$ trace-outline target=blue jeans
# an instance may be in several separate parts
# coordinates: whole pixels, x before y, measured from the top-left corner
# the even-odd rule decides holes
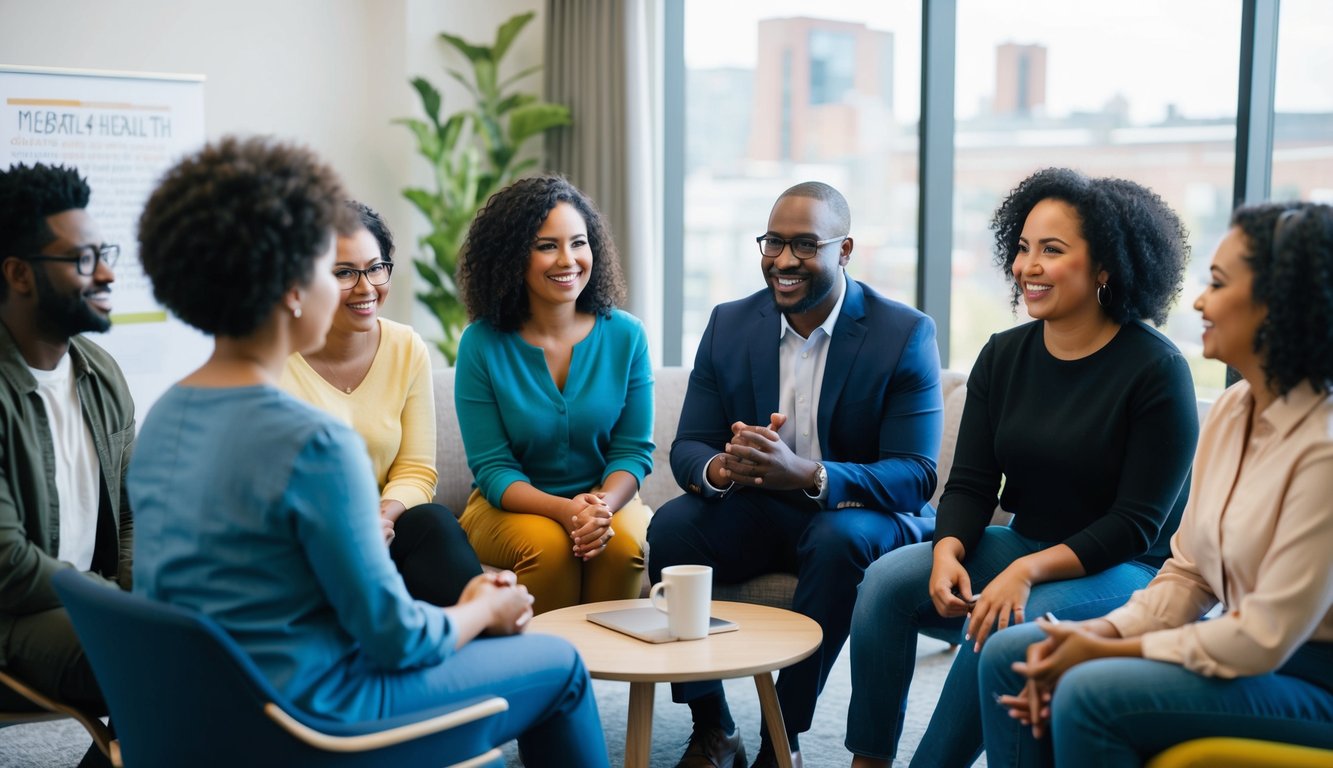
[[[961,644],[912,765],[969,766],[982,751],[981,707],[977,683],[977,655],[962,638],[964,618],[941,618],[929,597],[928,584],[933,562],[932,544],[924,543],[892,551],[867,568],[853,614],[851,630],[851,672],[853,689],[849,707],[846,746],[853,753],[892,761],[902,732],[908,691],[914,669],[917,633]],[[1155,568],[1131,561],[1090,576],[1034,585],[1024,615],[1035,618],[1048,611],[1068,619],[1097,617],[1122,604],[1155,575]],[[964,562],[975,594],[1018,558],[1047,548],[1053,544],[1030,539],[1002,526],[989,526]]]
[[[1333,749],[1333,643],[1306,642],[1277,672],[1232,679],[1205,677],[1175,664],[1136,658],[1101,659],[1074,666],[1060,680],[1053,699],[1050,737],[1037,742],[1029,730],[996,705],[986,706],[983,717],[988,765],[994,768],[1005,766],[1139,766],[1152,756],[1183,741],[1214,736],[1258,739]],[[1045,636],[1034,624],[1002,631],[983,648],[979,672],[981,689],[988,694],[1020,691],[1025,679],[1010,669],[1011,662],[1024,657],[1027,646]]]
[[[715,583],[738,583],[769,572],[797,573],[798,579],[791,609],[816,621],[823,631],[823,642],[813,655],[779,672],[776,689],[789,736],[809,730],[817,699],[847,636],[857,588],[865,568],[890,549],[931,536],[934,520],[861,509],[820,510],[800,492],[762,492],[745,489],[716,502],[685,494],[669,501],[656,512],[648,530],[650,578],[658,583],[663,566],[686,563],[712,565]],[[673,700],[680,703],[723,692],[719,681],[672,684]]]
[[[387,674],[377,680],[384,686],[385,716],[405,714],[483,695],[503,696],[509,703],[508,711],[497,716],[494,744],[517,738],[524,766],[608,766],[608,755],[588,673],[575,649],[567,642],[555,637],[535,634],[478,639],[468,643],[438,665]]]

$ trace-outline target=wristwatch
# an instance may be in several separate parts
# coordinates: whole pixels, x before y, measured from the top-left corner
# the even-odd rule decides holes
[[[816,467],[814,491],[811,496],[817,498],[823,496],[827,487],[828,480],[827,472],[824,465],[820,462],[816,462]]]

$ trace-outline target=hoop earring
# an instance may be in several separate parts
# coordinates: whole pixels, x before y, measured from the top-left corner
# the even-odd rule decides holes
[[[1110,307],[1113,301],[1113,294],[1109,284],[1104,282],[1098,285],[1096,292],[1096,298],[1099,304],[1103,307]]]
[[[292,309],[292,314],[295,319],[300,319],[302,316],[302,311],[299,305]]]

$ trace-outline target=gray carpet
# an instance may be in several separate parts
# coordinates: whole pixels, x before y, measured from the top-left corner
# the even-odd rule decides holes
[[[0,766],[19,768],[71,768],[77,765],[89,743],[84,730],[71,720],[0,728]],[[849,655],[845,649],[835,665],[817,708],[813,728],[800,738],[806,768],[844,768],[851,760],[842,743],[850,691]],[[909,713],[896,765],[907,765],[932,711],[953,654],[937,641],[922,638],[919,644],[917,669],[908,707]],[[655,694],[651,766],[669,768],[677,761],[690,731],[689,708],[671,703],[668,685],[659,685]],[[595,681],[594,685],[613,767],[622,765],[628,704],[628,684],[609,681]],[[729,703],[751,755],[758,749],[759,705],[751,678],[725,682]],[[514,744],[505,746],[506,766],[521,766]]]

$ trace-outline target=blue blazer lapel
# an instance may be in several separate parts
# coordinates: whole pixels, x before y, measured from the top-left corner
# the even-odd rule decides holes
[[[849,379],[852,366],[859,354],[866,337],[864,293],[859,283],[847,277],[846,282],[847,293],[830,341],[819,399],[819,410],[817,427],[822,454],[829,459],[829,431],[836,405]]]
[[[769,305],[761,310],[756,322],[747,331],[748,338],[750,378],[752,382],[755,412],[752,423],[757,426],[768,426],[770,414],[778,410],[780,373],[778,352],[780,321],[776,309]]]

